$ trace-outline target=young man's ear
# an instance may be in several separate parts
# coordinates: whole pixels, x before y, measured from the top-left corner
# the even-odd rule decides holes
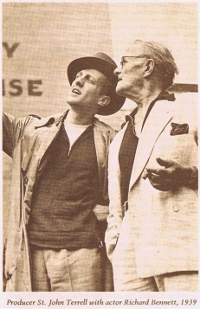
[[[102,96],[98,102],[98,106],[99,105],[103,107],[109,104],[111,100],[109,96],[103,95],[105,96]]]
[[[145,63],[145,67],[144,76],[148,76],[153,72],[155,65],[155,63],[153,59],[147,59],[147,61]]]

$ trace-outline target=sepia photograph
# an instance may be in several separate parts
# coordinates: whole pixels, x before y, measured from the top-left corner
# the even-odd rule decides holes
[[[198,2],[194,1],[141,1],[23,1],[1,1],[2,29],[2,195],[1,211],[2,221],[1,264],[2,274],[0,298],[0,308],[92,308],[189,308],[196,308],[200,306],[198,270],[199,266],[198,255],[198,99]]]

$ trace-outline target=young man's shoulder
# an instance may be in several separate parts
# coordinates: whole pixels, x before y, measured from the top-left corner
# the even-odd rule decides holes
[[[56,119],[62,116],[63,116],[64,113],[60,112],[61,113],[56,113],[46,116],[41,116],[37,114],[29,114],[28,117],[31,117],[36,120],[38,119],[39,120],[47,119],[51,118],[55,118]]]
[[[109,125],[102,121],[101,121],[97,118],[95,118],[94,124],[95,128],[96,128],[102,132],[103,133],[110,134],[114,137],[116,133],[116,131]]]
[[[35,114],[29,114],[27,118],[27,119],[31,120],[30,122],[34,124],[34,125],[39,127],[49,123],[49,122],[53,123],[59,121],[64,117],[65,113],[57,113],[47,116],[42,116]]]

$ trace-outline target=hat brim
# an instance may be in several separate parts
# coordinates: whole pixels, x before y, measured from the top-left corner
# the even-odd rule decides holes
[[[126,99],[122,97],[117,94],[115,90],[117,85],[117,78],[113,73],[116,67],[111,63],[100,58],[94,57],[84,57],[76,59],[69,64],[67,70],[68,79],[70,84],[71,85],[75,78],[78,72],[79,72],[85,69],[95,69],[99,71],[109,78],[109,79],[112,83],[111,90],[109,94],[109,96],[111,100],[109,104],[101,108],[98,113],[100,115],[110,115],[116,113],[123,105]]]

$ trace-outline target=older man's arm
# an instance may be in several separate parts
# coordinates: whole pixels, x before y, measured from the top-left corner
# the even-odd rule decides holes
[[[187,186],[197,190],[198,186],[198,169],[195,165],[190,167],[181,165],[171,160],[164,160],[161,158],[157,158],[157,161],[160,166],[160,168],[146,168],[146,170],[143,176],[144,179],[149,177],[149,180],[153,187],[158,190],[165,191],[172,190],[180,186]]]

